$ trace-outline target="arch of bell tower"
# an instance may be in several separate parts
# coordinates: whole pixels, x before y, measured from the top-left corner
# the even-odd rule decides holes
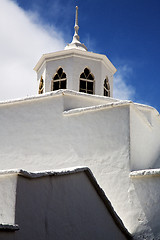
[[[37,73],[37,77],[38,85],[37,92],[40,85],[42,89],[42,81],[43,83],[43,89],[42,93],[48,92],[59,89],[64,89],[65,88],[77,91],[81,91],[92,94],[100,95],[104,96],[104,82],[107,77],[110,90],[110,96],[113,97],[113,76],[116,71],[116,69],[106,56],[104,55],[91,52],[88,52],[86,46],[79,41],[78,28],[79,30],[78,21],[78,7],[76,7],[75,27],[74,25],[75,31],[72,42],[66,46],[64,50],[62,51],[46,54],[41,57],[34,69]],[[82,83],[85,84],[85,82],[82,82],[81,75],[87,67],[94,77],[93,84],[93,92],[89,90],[84,91],[85,88],[81,87]],[[53,84],[54,78],[59,68],[62,68],[64,73],[66,74],[66,85],[60,82],[59,84],[59,88],[53,88]],[[92,79],[86,79],[86,89],[91,88],[92,83]],[[41,93],[41,91],[38,92]]]

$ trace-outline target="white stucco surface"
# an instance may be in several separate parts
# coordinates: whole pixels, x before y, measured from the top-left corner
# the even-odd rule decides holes
[[[133,193],[133,189],[134,189],[136,197],[137,197],[138,221],[142,223],[139,227],[143,233],[143,235],[145,239],[160,239],[160,231],[159,233],[160,225],[159,219],[160,207],[159,203],[160,199],[160,169],[146,169],[148,170],[135,171],[130,174],[131,179],[132,183],[132,195]],[[148,232],[145,232],[145,228],[148,224]]]
[[[154,166],[160,167],[160,119],[156,111],[151,109],[147,108],[144,110],[141,108],[131,108],[130,115],[131,113],[131,124],[130,122],[131,130],[131,170],[137,170],[156,167]]]
[[[150,107],[133,103],[128,101],[120,101],[115,99],[104,97],[92,96],[67,90],[59,91],[52,93],[47,93],[40,96],[28,98],[25,100],[13,101],[0,104],[0,130],[1,134],[0,143],[0,163],[1,169],[22,168],[31,171],[69,167],[73,167],[81,165],[88,166],[93,172],[100,185],[101,185],[116,211],[129,231],[142,239],[145,235],[150,239],[158,239],[159,229],[159,225],[155,224],[155,228],[151,228],[154,221],[154,213],[157,217],[160,211],[152,202],[152,197],[148,197],[147,208],[151,209],[146,214],[146,210],[142,206],[143,195],[147,195],[150,187],[145,184],[145,179],[143,184],[135,185],[135,180],[129,177],[130,172],[136,170],[141,170],[149,168],[159,168],[160,162],[159,156],[160,142],[160,125],[159,116],[156,110]],[[158,186],[159,178],[152,179],[155,185],[155,191],[159,191]],[[156,204],[158,202],[159,196],[157,192]]]
[[[15,213],[16,195],[17,176],[16,174],[9,175],[7,173],[7,178],[6,175],[1,175],[0,173],[0,224],[14,224],[15,218]]]

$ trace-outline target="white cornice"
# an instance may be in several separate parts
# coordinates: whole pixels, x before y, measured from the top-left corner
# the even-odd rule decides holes
[[[73,56],[84,58],[92,59],[99,61],[103,61],[104,64],[109,68],[113,75],[116,71],[117,71],[113,64],[110,61],[105,55],[101,54],[99,54],[91,52],[83,51],[75,49],[68,49],[70,50],[65,50],[51,53],[43,54],[42,56],[34,68],[34,69],[37,73],[40,68],[41,68],[43,64],[49,61],[56,60],[64,58],[72,57]]]

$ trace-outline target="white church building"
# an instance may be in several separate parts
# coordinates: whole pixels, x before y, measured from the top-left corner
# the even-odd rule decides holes
[[[49,239],[64,240],[73,239],[80,240],[95,240],[143,239],[156,240],[160,239],[160,117],[158,111],[151,107],[126,100],[113,99],[113,78],[116,68],[105,55],[88,52],[86,46],[80,42],[78,32],[78,7],[76,7],[75,32],[72,42],[66,46],[64,50],[43,55],[34,68],[37,73],[37,87],[38,95],[20,99],[2,102],[0,104],[0,239],[13,240],[26,240],[30,239],[39,240]]]

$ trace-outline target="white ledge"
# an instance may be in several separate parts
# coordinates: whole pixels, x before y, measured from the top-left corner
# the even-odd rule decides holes
[[[129,176],[132,178],[139,177],[160,177],[160,168],[158,169],[149,169],[134,171],[132,171]]]
[[[22,169],[16,169],[2,170],[0,171],[0,175],[12,175],[14,174],[22,176],[29,178],[37,178],[46,176],[55,175],[62,175],[74,173],[85,171],[89,171],[91,170],[87,167],[83,166],[79,166],[77,167],[61,169],[52,170],[36,171],[32,172],[26,171]]]
[[[55,96],[56,97],[60,95],[67,95],[78,96],[82,96],[89,99],[100,99],[105,101],[108,100],[116,102],[114,101],[121,101],[118,99],[116,99],[109,97],[97,95],[86,94],[86,93],[74,91],[75,90],[65,89],[60,89],[58,90],[49,92],[41,94],[37,94],[30,96],[20,98],[12,99],[1,101],[0,100],[0,105],[6,104],[15,103],[21,102],[29,100],[41,99],[43,98]]]
[[[118,107],[123,105],[127,105],[133,102],[131,101],[120,101],[118,102],[113,102],[105,104],[103,104],[95,106],[80,108],[73,109],[66,111],[63,112],[64,115],[68,115],[77,114],[83,113],[88,111],[92,111],[104,109],[112,107]]]
[[[61,95],[63,94],[63,90],[59,90],[55,91],[49,92],[42,94],[38,94],[34,95],[21,98],[11,99],[3,101],[0,101],[0,105],[7,104],[22,102],[29,100],[32,100],[39,99],[52,96],[56,96]]]

